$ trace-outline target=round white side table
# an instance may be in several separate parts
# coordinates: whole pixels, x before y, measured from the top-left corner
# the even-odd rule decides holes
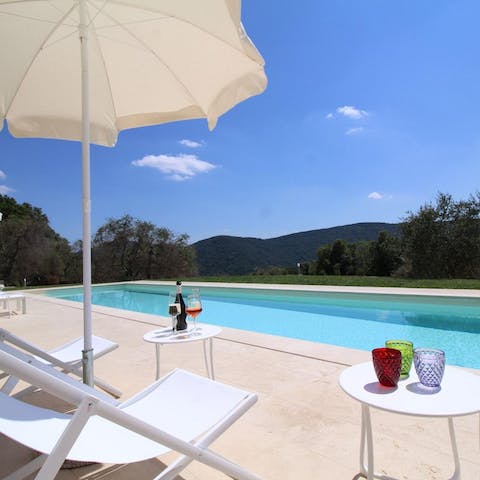
[[[196,329],[188,329],[184,332],[173,332],[171,328],[163,328],[154,330],[149,332],[144,335],[143,339],[147,342],[155,344],[156,360],[156,379],[160,378],[160,350],[162,345],[171,345],[202,341],[203,347],[204,358],[207,375],[210,379],[215,379],[213,361],[213,354],[212,339],[222,331],[220,327],[208,324],[197,323]],[[208,347],[208,356],[207,353],[207,345]]]
[[[359,402],[362,406],[361,438],[360,449],[360,474],[370,480],[379,476],[374,473],[374,461],[372,427],[370,415],[370,407],[401,414],[428,417],[447,417],[454,464],[454,472],[450,480],[457,480],[461,478],[459,457],[453,421],[454,417],[478,413],[480,409],[480,376],[461,369],[447,365],[440,388],[436,390],[432,389],[426,389],[419,382],[413,365],[408,379],[400,380],[395,388],[385,387],[379,384],[371,361],[347,368],[340,374],[339,383],[342,389],[351,397]],[[365,466],[365,443],[367,452],[367,463]]]

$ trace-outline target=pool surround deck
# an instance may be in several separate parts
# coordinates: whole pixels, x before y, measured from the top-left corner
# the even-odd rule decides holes
[[[360,407],[338,387],[338,377],[346,366],[370,360],[369,352],[233,329],[225,327],[214,341],[216,379],[255,392],[259,395],[258,403],[213,445],[213,449],[261,476],[265,480],[292,480],[326,476],[349,480],[357,479],[360,430]],[[452,463],[446,420],[441,419],[427,419],[390,414],[372,409],[377,470],[393,479],[404,480],[433,480],[450,478]],[[121,347],[95,362],[95,372],[123,391],[126,399],[153,381],[155,373],[154,348],[143,340],[143,334],[157,327],[168,325],[169,318],[103,307],[92,306],[94,333],[118,342]],[[27,315],[1,316],[1,326],[47,349],[82,335],[82,304],[39,295],[33,291],[26,291],[28,306]],[[163,457],[128,466],[97,465],[59,472],[58,479],[125,479],[135,477],[139,480],[151,478],[162,468],[162,461],[168,464],[176,456],[172,453]],[[480,479],[479,431],[478,416],[468,416],[455,419],[463,479]],[[178,366],[205,375],[200,342],[186,345],[166,347],[162,356],[162,371],[166,372]],[[30,451],[0,436],[0,478],[31,455]],[[224,475],[194,461],[178,478],[189,480],[207,480],[226,479]],[[367,292],[365,288],[320,287],[281,285],[282,289]],[[368,289],[368,293],[383,293],[418,294],[420,289],[376,289]],[[427,290],[421,289],[421,294],[449,296],[451,291]],[[244,284],[240,288],[275,288],[279,286]],[[453,291],[453,296],[467,296],[464,291]],[[480,297],[474,290],[469,296]]]

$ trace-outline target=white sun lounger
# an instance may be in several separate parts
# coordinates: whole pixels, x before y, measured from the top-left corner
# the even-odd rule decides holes
[[[19,337],[4,329],[0,328],[0,342],[11,344],[35,356],[47,365],[60,368],[62,371],[73,374],[81,378],[82,374],[81,368],[82,364],[81,352],[83,347],[83,339],[79,338],[49,351],[46,351],[35,345]],[[94,360],[118,348],[118,344],[102,337],[93,336],[92,340],[93,354]],[[94,384],[100,388],[118,398],[121,396],[122,392],[103,380],[95,377]],[[5,393],[9,393],[13,389],[17,382],[13,375],[2,388]]]
[[[0,352],[4,352],[34,366],[38,369],[46,372],[55,377],[59,378],[63,381],[83,390],[90,392],[90,388],[82,383],[77,379],[70,376],[63,372],[53,368],[40,359],[4,342],[0,342]],[[99,390],[95,390],[97,396],[101,398],[105,401],[114,405],[118,405],[120,400],[115,399]],[[29,387],[16,392],[12,397],[22,398],[26,392],[38,390],[39,389],[35,385],[29,384]],[[11,388],[4,388],[6,384],[0,389],[0,392],[7,395],[11,394]],[[7,377],[14,378],[17,383],[21,380],[16,376],[5,373]]]
[[[257,476],[208,449],[209,445],[217,438],[255,403],[256,395],[224,384],[177,369],[153,384],[128,401],[117,406],[101,398],[96,391],[80,383],[74,385],[71,378],[60,372],[42,366],[33,358],[30,363],[22,357],[0,348],[0,368],[77,407],[74,415],[65,414],[27,404],[16,398],[0,393],[0,433],[43,454],[5,478],[9,480],[24,478],[39,469],[36,480],[53,480],[65,459],[119,464],[136,462],[155,457],[173,449],[183,455],[159,474],[157,480],[173,480],[192,460],[198,460],[238,480],[260,480]]]

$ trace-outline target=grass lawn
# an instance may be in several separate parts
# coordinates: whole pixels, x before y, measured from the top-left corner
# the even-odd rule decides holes
[[[302,275],[245,275],[243,276],[194,277],[181,278],[182,281],[198,282],[227,283],[248,283],[314,285],[345,286],[386,287],[423,288],[456,289],[480,289],[480,279],[415,279],[386,277],[364,276],[324,276]],[[39,288],[42,286],[33,286],[29,287],[7,287],[5,291],[34,288]],[[54,287],[77,286],[81,285],[64,285],[44,285],[50,288]],[[152,280],[167,281],[172,281],[177,278],[162,278]]]
[[[278,284],[321,285],[346,286],[394,287],[417,288],[469,289],[480,289],[480,279],[416,279],[385,277],[363,276],[327,276],[293,275],[246,275],[244,276],[206,277],[193,277],[182,279],[186,281],[219,282],[232,283],[255,283]]]

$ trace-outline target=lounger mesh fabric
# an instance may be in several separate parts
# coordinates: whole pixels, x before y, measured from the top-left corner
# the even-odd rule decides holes
[[[78,338],[69,343],[48,351],[48,353],[60,361],[66,363],[76,363],[81,361],[81,352],[83,348],[83,338]],[[118,348],[118,343],[109,340],[98,336],[92,336],[92,344],[94,359],[98,358]]]
[[[47,351],[0,327],[0,344],[7,344],[15,346],[23,351],[35,356],[38,361],[46,365],[59,368],[81,377],[83,338],[79,338],[58,347],[52,350]],[[92,339],[93,355],[93,359],[97,359],[119,347],[118,343],[94,335]],[[121,396],[122,392],[100,378],[94,377],[94,384],[117,398]],[[13,388],[14,382],[11,383],[9,388]]]
[[[46,373],[59,379],[64,383],[70,384],[77,389],[81,389],[87,394],[94,392],[95,397],[113,405],[117,405],[120,403],[110,396],[98,390],[94,390],[80,382],[80,380],[70,376],[56,369],[50,364],[11,345],[1,342],[0,343],[0,352],[4,352],[17,358],[25,362]],[[0,392],[8,395],[12,392],[12,388],[4,389],[6,383],[0,388]],[[31,390],[31,388],[28,388],[17,393],[16,396],[20,395]],[[31,387],[38,387],[38,384],[32,384]],[[18,383],[19,378],[15,378],[15,384]]]
[[[125,411],[181,439],[189,441],[207,430],[224,416],[225,408],[233,408],[246,397],[247,392],[220,384],[216,385],[208,379],[180,370],[176,370],[164,380],[154,384],[136,398],[141,397],[138,401],[124,408]],[[158,456],[171,450],[161,445],[100,417],[92,416],[69,453],[68,459],[82,461],[92,461],[106,463],[130,463]],[[33,449],[43,453],[50,453],[57,440],[71,419],[71,415],[58,413],[50,410],[34,406],[25,407],[24,403],[14,398],[1,394],[0,399],[0,431],[9,437]],[[197,405],[199,415],[181,415],[185,408]]]

